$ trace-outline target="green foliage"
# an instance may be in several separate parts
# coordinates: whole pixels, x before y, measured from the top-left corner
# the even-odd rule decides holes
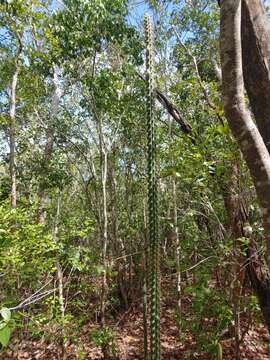
[[[185,289],[185,293],[191,295],[191,304],[192,317],[188,322],[184,321],[186,326],[189,328],[196,339],[198,349],[217,355],[218,356],[220,335],[232,324],[233,318],[232,309],[223,291],[211,287],[206,277],[200,277],[197,283]]]
[[[0,321],[0,342],[3,347],[7,347],[7,346],[9,343],[10,338],[12,330],[12,326],[11,313],[9,309],[4,307],[0,309],[0,313],[2,318]]]
[[[160,170],[156,186],[159,190],[160,244],[163,251],[161,273],[174,289],[173,281],[176,270],[182,271],[183,314],[178,317],[180,333],[196,340],[196,350],[221,357],[220,333],[232,325],[232,306],[230,298],[230,270],[235,256],[247,255],[248,238],[237,239],[243,249],[236,249],[226,202],[235,166],[239,169],[235,197],[243,200],[253,231],[253,237],[260,246],[264,236],[259,210],[250,176],[233,140],[224,116],[220,87],[212,61],[219,63],[218,48],[218,5],[208,0],[129,2],[122,0],[65,0],[61,3],[42,0],[0,1],[0,270],[1,305],[0,342],[5,348],[16,323],[16,337],[27,335],[32,339],[43,339],[60,344],[67,342],[77,347],[82,359],[87,356],[83,336],[85,328],[100,317],[101,282],[105,273],[108,281],[106,292],[107,317],[111,322],[118,310],[141,298],[141,281],[144,271],[143,256],[147,227],[147,178],[145,121],[147,116],[146,83],[137,73],[143,71],[144,52],[141,14],[148,5],[155,16],[155,84],[179,110],[192,129],[192,135],[187,137],[163,106],[156,106],[156,138],[157,166]],[[12,210],[9,202],[11,185],[9,170],[10,90],[16,57],[20,45],[18,84],[16,90],[16,146],[17,208]],[[104,352],[112,352],[116,357],[115,332],[106,326],[91,333],[91,339]],[[251,314],[257,321],[259,308],[256,297],[246,295],[240,299],[241,316],[245,319]],[[7,309],[17,305],[47,284],[43,291],[55,289],[35,303],[12,313],[12,320]],[[57,264],[61,266],[63,279],[64,314],[59,296]],[[106,206],[108,243],[104,260],[104,222],[103,206]],[[180,242],[180,269],[177,268],[175,231],[177,225]],[[154,320],[157,320],[158,292],[154,282]],[[59,68],[59,90],[55,86],[53,75],[56,64]],[[216,267],[221,274],[222,286],[214,282]],[[106,188],[106,205],[101,181],[106,169]],[[59,104],[54,103],[55,90],[61,92]],[[177,41],[172,25],[178,33],[184,46]],[[104,169],[104,151],[108,158],[108,168]],[[172,178],[176,183],[175,195],[172,190]],[[198,69],[197,74],[192,56],[196,58]],[[45,221],[37,220],[41,211]],[[176,222],[173,206],[176,201]],[[177,297],[175,288],[171,298]]]
[[[92,331],[90,335],[91,340],[95,343],[94,344],[102,350],[103,354],[108,354],[110,351],[114,359],[115,357],[116,359],[118,351],[117,347],[115,343],[115,335],[113,331],[108,327],[102,327],[104,328],[97,329]]]
[[[138,60],[138,50],[139,43],[133,28],[127,26],[125,19],[127,12],[126,2],[122,0],[112,2],[108,0],[82,1],[66,0],[64,2],[65,7],[63,11],[57,13],[52,27],[54,36],[58,41],[58,46],[61,51],[61,57],[67,58],[67,56],[72,59],[81,56],[85,57],[92,55],[96,52],[101,52],[104,48],[104,43],[110,43],[120,45],[124,53],[133,53]]]
[[[30,278],[38,279],[41,274],[45,274],[54,271],[54,260],[53,253],[57,250],[58,246],[54,242],[51,236],[44,231],[44,227],[31,221],[34,209],[27,209],[23,208],[15,210],[10,209],[8,205],[2,204],[0,207],[0,215],[3,220],[0,231],[1,256],[0,259],[1,268],[4,273],[4,276],[8,276],[12,284],[16,279],[19,273],[21,277],[21,281],[25,281]]]

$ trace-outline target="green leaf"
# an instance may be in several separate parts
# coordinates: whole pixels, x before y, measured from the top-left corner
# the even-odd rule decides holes
[[[7,325],[2,329],[0,331],[0,342],[4,348],[5,347],[8,345],[10,339],[11,331],[10,327]]]
[[[0,321],[0,330],[1,330],[5,327],[7,326],[7,322],[2,321],[1,323]]]
[[[0,311],[1,316],[2,316],[5,321],[5,322],[9,322],[9,321],[11,318],[11,311],[7,308],[2,308]]]
[[[106,272],[105,268],[103,266],[99,265],[95,267],[96,269],[97,274],[100,275]]]

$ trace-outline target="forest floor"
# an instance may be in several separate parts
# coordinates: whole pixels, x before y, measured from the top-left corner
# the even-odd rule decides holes
[[[175,312],[176,303],[172,301],[168,291],[167,297],[163,296],[161,307],[161,345],[162,359],[165,360],[195,359],[204,360],[216,359],[216,357],[206,353],[200,352],[194,338],[190,335],[185,334],[184,340],[179,335],[179,329],[176,321]],[[115,343],[118,354],[114,359],[123,360],[139,360],[144,358],[143,337],[143,323],[142,306],[134,306],[118,315],[109,325],[114,329],[115,337]],[[61,359],[61,347],[57,344],[42,340],[36,340],[26,339],[22,340],[13,339],[9,348],[3,355],[0,355],[0,360],[18,360],[27,359],[54,360]],[[251,327],[246,334],[240,347],[241,353],[241,360],[270,360],[270,336],[265,328],[261,323],[255,327]],[[89,333],[98,328],[98,324],[91,323],[84,326],[77,339],[77,343],[82,344],[80,348],[72,344],[67,345],[67,360],[80,359],[99,360],[103,359],[101,351],[89,339]],[[235,359],[234,352],[234,343],[233,338],[228,336],[228,338],[221,341],[223,352],[223,359],[228,360]],[[183,301],[183,312],[189,300],[187,296]]]

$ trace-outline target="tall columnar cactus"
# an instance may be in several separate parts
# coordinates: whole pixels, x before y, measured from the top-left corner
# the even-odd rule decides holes
[[[159,272],[160,263],[159,262],[159,249],[158,226],[157,175],[156,177],[156,142],[155,129],[154,106],[154,71],[153,48],[153,33],[151,21],[149,16],[145,13],[144,21],[146,48],[146,71],[147,93],[147,125],[148,147],[148,207],[149,223],[148,227],[149,255],[149,260],[148,265],[149,269],[150,291],[150,360],[160,360],[160,318],[159,313],[160,309]]]

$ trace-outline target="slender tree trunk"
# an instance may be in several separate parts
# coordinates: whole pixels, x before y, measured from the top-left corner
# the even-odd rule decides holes
[[[235,359],[240,360],[241,356],[240,351],[240,339],[241,335],[240,314],[240,299],[242,286],[243,282],[242,273],[244,274],[243,270],[241,270],[244,262],[243,256],[240,255],[242,244],[239,242],[240,234],[238,226],[239,226],[238,215],[238,199],[237,188],[235,187],[230,189],[232,192],[232,196],[229,196],[229,202],[231,200],[229,213],[230,217],[231,234],[233,241],[233,248],[232,269],[231,289],[232,299],[231,297],[234,322],[234,328],[235,350]],[[236,179],[232,179],[233,185],[237,185],[233,181],[238,179],[237,176]],[[236,217],[232,218],[233,214]]]
[[[121,261],[117,261],[116,265],[117,267],[117,279],[119,291],[119,294],[121,298],[121,302],[124,306],[124,309],[127,310],[129,305],[125,277],[125,270],[127,265],[127,261],[125,249],[122,242],[119,238],[118,227],[118,214],[117,191],[117,181],[115,171],[115,149],[112,152],[112,159],[113,160],[109,161],[108,172],[110,180],[111,194],[110,198],[111,206],[110,204],[111,212],[111,223],[112,227],[111,228],[113,240],[114,256],[118,257],[120,253],[123,258]]]
[[[232,278],[230,278],[231,300],[233,310],[234,320],[235,353],[235,359],[237,360],[241,358],[240,351],[241,327],[240,318],[240,300],[242,293],[245,276],[245,268],[244,264],[247,258],[243,256],[243,244],[239,239],[245,235],[243,230],[248,220],[248,216],[245,204],[244,203],[239,195],[239,189],[240,169],[238,164],[233,164],[229,176],[229,180],[226,185],[226,187],[223,191],[223,196],[228,219],[227,230],[234,243],[232,260],[231,264],[232,268]]]
[[[16,176],[16,147],[16,92],[19,70],[19,66],[18,61],[21,50],[19,49],[17,52],[15,62],[15,70],[13,74],[11,85],[10,96],[10,132],[9,136],[10,156],[10,160],[9,164],[11,181],[11,206],[16,209],[17,201]]]
[[[112,155],[113,159],[109,163],[108,172],[109,172],[111,196],[110,195],[111,201],[111,217],[113,241],[113,245],[115,250],[115,254],[117,257],[119,252],[118,235],[118,224],[117,193],[117,180],[115,174],[115,169],[114,171],[115,163],[114,156],[115,156],[112,151]]]
[[[60,261],[57,261],[56,264],[57,273],[58,285],[58,294],[60,307],[61,319],[61,331],[62,359],[65,360],[67,357],[67,353],[66,349],[67,345],[66,339],[65,322],[65,306],[64,289],[63,276],[63,272],[62,267]]]
[[[102,284],[100,304],[101,318],[101,327],[105,326],[105,316],[107,296],[108,291],[107,274],[107,258],[108,236],[108,223],[107,200],[107,188],[108,166],[108,155],[107,150],[105,146],[103,134],[103,127],[101,118],[97,118],[97,128],[99,141],[100,163],[101,173],[102,195],[102,225],[101,234],[102,256],[103,265],[102,280]]]
[[[174,229],[176,240],[176,251],[175,255],[176,265],[176,280],[177,298],[177,302],[178,314],[181,322],[181,315],[182,309],[181,304],[182,288],[181,279],[180,258],[180,253],[181,253],[178,224],[177,209],[177,197],[176,184],[176,180],[173,176],[172,183],[173,207],[173,211]]]
[[[107,282],[107,256],[108,234],[108,225],[107,202],[107,194],[106,190],[107,176],[107,152],[103,150],[103,156],[102,179],[102,186],[103,208],[103,225],[102,244],[102,248],[103,268],[104,266],[103,273],[102,285],[101,308],[101,323],[104,327],[105,324],[105,320],[106,302],[108,287]]]
[[[59,259],[57,257],[56,266],[57,273],[58,287],[58,295],[60,307],[61,319],[61,335],[62,355],[62,359],[64,360],[67,358],[66,345],[67,347],[66,341],[65,320],[65,303],[64,292],[63,273],[61,264]],[[58,242],[59,232],[59,221],[60,213],[61,199],[61,195],[59,192],[57,199],[57,206],[55,219],[53,233],[53,239],[56,244]]]
[[[54,90],[52,98],[50,117],[46,131],[46,142],[43,157],[43,163],[44,169],[46,169],[53,156],[54,136],[54,131],[52,122],[57,115],[59,108],[60,100],[62,95],[62,91],[60,87],[59,76],[60,71],[59,67],[55,66],[54,65],[53,82],[54,86]],[[39,205],[37,215],[37,220],[39,224],[44,224],[45,220],[45,215],[46,193],[46,188],[43,182],[41,182],[38,193],[39,199]]]

